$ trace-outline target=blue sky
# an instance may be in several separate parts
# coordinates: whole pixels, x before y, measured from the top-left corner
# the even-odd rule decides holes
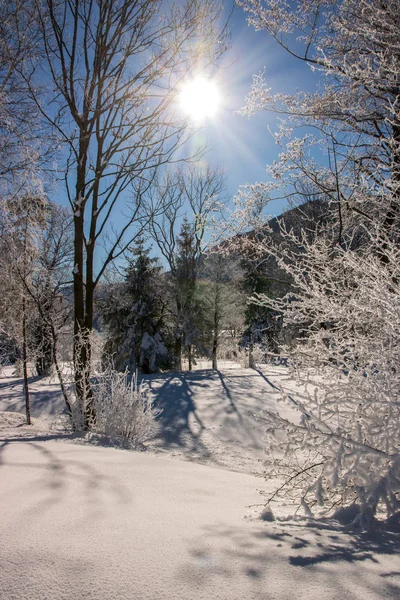
[[[276,128],[277,116],[271,113],[264,112],[249,118],[236,113],[244,105],[246,96],[251,88],[253,75],[265,70],[265,78],[273,92],[293,93],[298,89],[303,91],[315,89],[318,84],[318,76],[304,63],[291,56],[265,31],[255,31],[253,27],[248,26],[245,12],[234,4],[234,0],[225,0],[221,24],[225,24],[228,17],[231,36],[230,47],[221,58],[211,76],[216,81],[222,101],[217,116],[207,120],[191,141],[194,152],[198,146],[207,145],[208,149],[205,158],[212,167],[221,167],[225,173],[228,200],[232,200],[241,184],[267,181],[266,166],[278,157],[279,149],[268,130]],[[283,213],[288,206],[283,200],[269,203],[268,214],[274,217]],[[157,247],[152,244],[152,255],[160,257]]]
[[[231,38],[231,47],[221,59],[216,75],[223,103],[216,118],[208,120],[198,139],[207,139],[209,149],[208,160],[213,164],[218,164],[225,170],[229,196],[233,197],[241,184],[266,180],[265,166],[277,157],[279,149],[274,143],[268,129],[276,128],[276,116],[267,112],[248,118],[234,113],[244,105],[246,94],[250,91],[253,75],[266,69],[266,79],[273,92],[294,93],[296,89],[307,90],[315,89],[318,83],[318,74],[312,73],[307,64],[292,57],[275,42],[267,32],[255,30],[247,25],[246,16],[243,10],[235,6],[230,20]],[[280,214],[285,206],[283,202],[271,203],[271,214]],[[228,17],[232,9],[232,0],[225,2],[224,16]]]
[[[235,0],[225,0],[221,26],[230,18],[231,44],[210,75],[216,80],[222,99],[221,107],[214,119],[209,119],[194,138],[195,145],[207,144],[208,150],[206,157],[212,167],[219,166],[224,170],[226,177],[228,198],[233,198],[241,184],[265,181],[267,177],[265,167],[277,157],[279,150],[268,130],[276,128],[276,116],[265,112],[248,119],[236,113],[244,104],[246,95],[251,88],[253,74],[259,73],[265,69],[267,81],[273,92],[293,93],[297,89],[306,90],[315,89],[318,82],[318,76],[312,73],[307,65],[291,56],[285,51],[264,31],[258,32],[247,25],[246,14],[239,8],[233,6]],[[48,192],[59,201],[67,204],[62,181],[57,189]],[[285,205],[283,201],[271,203],[269,212],[272,216],[280,214],[284,211]],[[113,212],[110,224],[119,229],[123,218],[121,210]],[[95,262],[101,261],[102,248],[97,248],[98,255]]]

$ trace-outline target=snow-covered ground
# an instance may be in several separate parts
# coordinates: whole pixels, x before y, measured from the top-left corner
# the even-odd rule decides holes
[[[162,409],[159,436],[149,445],[151,449],[178,457],[249,473],[261,471],[264,452],[262,424],[256,422],[251,413],[258,413],[264,408],[276,409],[279,394],[271,380],[260,372],[251,369],[235,368],[230,367],[215,371],[208,369],[182,373],[170,373],[148,377],[147,382],[156,400],[156,406]],[[275,379],[281,381],[286,373],[280,368],[270,367]],[[297,416],[292,408],[293,418]]]
[[[48,377],[43,377],[33,376],[29,378],[29,391],[31,399],[31,413],[33,417],[43,418],[51,421],[57,412],[61,412],[64,408],[64,403],[58,382],[56,376]],[[0,374],[0,411],[25,412],[25,405],[23,395],[23,378],[15,375],[13,366],[2,367]]]
[[[56,383],[46,379],[32,383],[32,413],[35,417],[32,428],[23,425],[23,418],[9,411],[23,412],[22,385],[16,378],[0,378],[0,411],[7,411],[0,417],[0,600],[118,599],[153,600],[221,600],[348,599],[378,600],[400,598],[399,535],[390,532],[361,535],[345,531],[333,522],[263,522],[256,518],[262,500],[256,491],[267,484],[252,474],[260,468],[262,456],[262,431],[248,414],[266,405],[279,408],[275,385],[293,386],[282,367],[270,367],[262,372],[226,368],[217,373],[206,370],[183,374],[167,374],[149,377],[149,385],[163,411],[157,438],[150,443],[148,453],[77,444],[75,439],[48,429],[51,417],[63,407]]]

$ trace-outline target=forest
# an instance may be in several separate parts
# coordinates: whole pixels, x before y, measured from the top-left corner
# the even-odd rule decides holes
[[[238,0],[232,4],[215,0],[184,0],[173,3],[149,0],[0,0],[0,427],[4,447],[17,446],[20,426],[24,443],[50,448],[54,437],[90,444],[157,453],[262,477],[265,485],[258,511],[265,526],[290,519],[341,519],[355,531],[399,531],[400,519],[400,7],[398,0]],[[240,19],[265,48],[275,48],[273,59],[304,74],[304,86],[290,92],[288,82],[276,77],[272,66],[255,73],[240,106],[231,111],[252,133],[255,153],[262,143],[274,157],[264,168],[264,180],[245,182],[232,194],[228,155],[215,157],[203,131],[217,127],[227,89],[218,89]],[[262,589],[251,595],[238,583],[238,597],[264,598]],[[266,125],[259,139],[250,127],[252,120]],[[385,548],[395,555],[398,538],[389,537]],[[395,598],[395,582],[383,596],[366,596]],[[238,142],[239,161],[251,172]],[[271,207],[282,206],[278,217]],[[253,56],[247,47],[248,67]],[[288,598],[281,589],[276,598]]]

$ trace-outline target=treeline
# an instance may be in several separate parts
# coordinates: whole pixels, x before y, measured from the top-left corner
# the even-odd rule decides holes
[[[103,359],[112,362],[117,369],[150,373],[162,370],[191,370],[199,358],[211,360],[213,369],[218,369],[218,359],[233,359],[252,365],[255,346],[262,352],[278,352],[282,333],[282,318],[278,312],[248,303],[248,297],[255,293],[283,294],[290,283],[278,280],[276,276],[277,266],[269,262],[252,259],[236,249],[229,252],[216,248],[203,254],[199,253],[193,224],[184,218],[176,242],[170,268],[163,268],[158,259],[151,256],[151,242],[140,238],[131,249],[121,278],[117,282],[102,284],[96,305],[105,338]]]

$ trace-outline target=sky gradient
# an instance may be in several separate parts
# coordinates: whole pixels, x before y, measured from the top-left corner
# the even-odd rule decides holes
[[[230,13],[231,46],[221,59],[215,75],[223,101],[222,105],[216,117],[208,120],[203,129],[199,134],[199,139],[208,143],[208,160],[214,165],[219,165],[226,172],[228,193],[232,199],[241,184],[265,181],[267,177],[265,167],[277,157],[279,150],[267,128],[276,129],[277,116],[271,113],[264,112],[250,118],[241,116],[236,112],[244,105],[246,94],[250,91],[253,74],[258,74],[265,69],[266,79],[273,92],[292,93],[299,89],[304,91],[316,89],[319,79],[318,75],[312,72],[308,65],[292,57],[276,43],[267,32],[255,30],[247,24],[245,12],[228,0],[225,4],[224,17],[229,17]],[[271,215],[280,214],[285,206],[283,202],[271,203]]]

